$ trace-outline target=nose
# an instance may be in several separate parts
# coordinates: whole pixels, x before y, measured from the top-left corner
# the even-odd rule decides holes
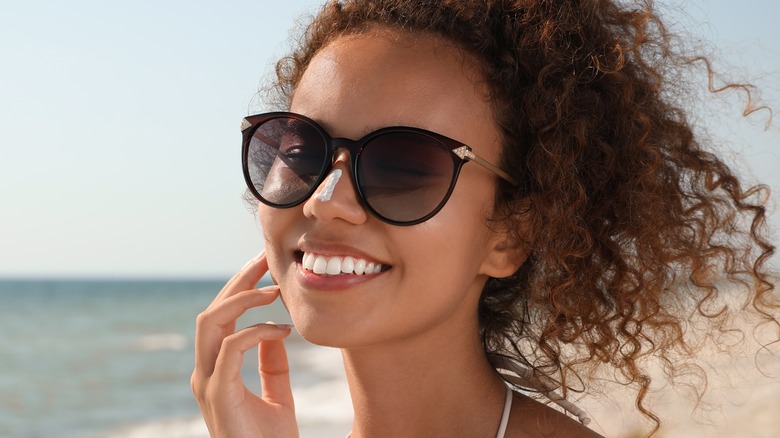
[[[342,220],[355,225],[364,223],[368,219],[366,210],[359,201],[350,170],[350,156],[348,152],[340,149],[336,153],[333,165],[329,175],[325,179],[310,198],[303,204],[303,214],[310,219],[318,219],[326,221]]]

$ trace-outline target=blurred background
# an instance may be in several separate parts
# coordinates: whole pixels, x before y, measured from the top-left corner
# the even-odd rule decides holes
[[[272,72],[274,61],[288,52],[290,32],[302,16],[313,13],[322,1],[164,1],[109,2],[93,0],[51,1],[0,0],[0,436],[31,437],[54,435],[65,437],[204,436],[206,432],[189,390],[195,315],[208,304],[224,282],[261,248],[261,235],[254,216],[242,200],[243,184],[239,162],[241,117],[264,109],[255,94]],[[780,28],[776,25],[780,4],[768,1],[680,0],[660,5],[672,31],[697,37],[695,47],[714,55],[715,67],[723,79],[744,80],[757,84],[765,103],[780,109]],[[694,116],[750,182],[760,181],[780,189],[779,123],[766,127],[770,112],[762,111],[747,119],[740,118],[745,96],[733,94],[697,105]],[[348,432],[351,412],[337,351],[313,347],[294,336],[290,343],[293,381],[303,436],[342,437]],[[271,319],[281,323],[290,320],[279,305],[246,315],[242,325]],[[778,228],[777,196],[770,200],[770,227]],[[745,394],[739,405],[751,407],[760,403]],[[247,360],[246,377],[252,386],[254,365]],[[696,78],[704,96],[706,77]]]

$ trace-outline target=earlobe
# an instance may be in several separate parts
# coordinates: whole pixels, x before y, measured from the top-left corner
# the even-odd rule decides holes
[[[481,273],[494,278],[502,278],[510,276],[516,272],[528,257],[530,251],[526,244],[518,239],[502,233],[495,236],[488,254],[483,262]]]

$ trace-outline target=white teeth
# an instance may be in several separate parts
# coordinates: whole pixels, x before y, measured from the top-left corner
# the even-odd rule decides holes
[[[302,258],[302,267],[319,275],[330,275],[349,274],[362,275],[377,274],[382,271],[382,263],[367,262],[365,259],[354,258],[350,256],[343,257],[333,256],[331,257],[305,252]]]
[[[326,273],[330,275],[336,275],[341,273],[341,259],[337,257],[331,257],[327,263]]]
[[[315,257],[312,254],[308,253],[304,253],[303,259],[302,262],[304,268],[308,270],[313,270]]]
[[[323,256],[316,256],[315,261],[313,265],[313,269],[311,270],[317,274],[324,274],[326,273],[327,265],[327,261],[325,257]]]
[[[346,256],[341,263],[341,272],[346,273],[352,273],[354,268],[354,260],[352,257]]]

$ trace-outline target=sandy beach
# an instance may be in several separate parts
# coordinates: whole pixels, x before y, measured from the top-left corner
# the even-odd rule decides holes
[[[650,396],[652,409],[662,419],[662,427],[656,436],[666,438],[695,438],[736,437],[773,438],[780,436],[780,365],[780,359],[775,358],[775,364],[762,367],[770,375],[764,376],[756,369],[752,356],[734,358],[719,354],[714,354],[709,357],[713,359],[709,374],[708,389],[701,403],[696,404],[689,387],[670,385]],[[608,437],[632,437],[643,436],[650,426],[635,413],[633,398],[624,393],[615,392],[610,394],[611,400],[584,400],[580,405],[588,411],[593,419],[592,428]]]
[[[746,321],[736,321],[733,326],[744,331],[744,337],[734,332],[716,339],[709,339],[695,356],[697,363],[707,374],[707,381],[691,377],[680,379],[674,383],[664,383],[648,396],[648,405],[662,420],[661,430],[654,436],[666,438],[698,438],[733,437],[774,438],[780,436],[780,347],[776,344],[764,349],[754,335],[767,340],[772,336],[772,326],[764,325],[761,330],[753,331]],[[582,400],[581,406],[588,411],[593,419],[592,428],[608,437],[643,437],[653,426],[638,415],[634,405],[634,397],[618,386],[613,392],[606,392],[606,397],[594,397]],[[654,382],[669,382],[661,368],[656,365],[651,374]],[[699,391],[707,386],[701,401],[697,404],[694,388]]]

